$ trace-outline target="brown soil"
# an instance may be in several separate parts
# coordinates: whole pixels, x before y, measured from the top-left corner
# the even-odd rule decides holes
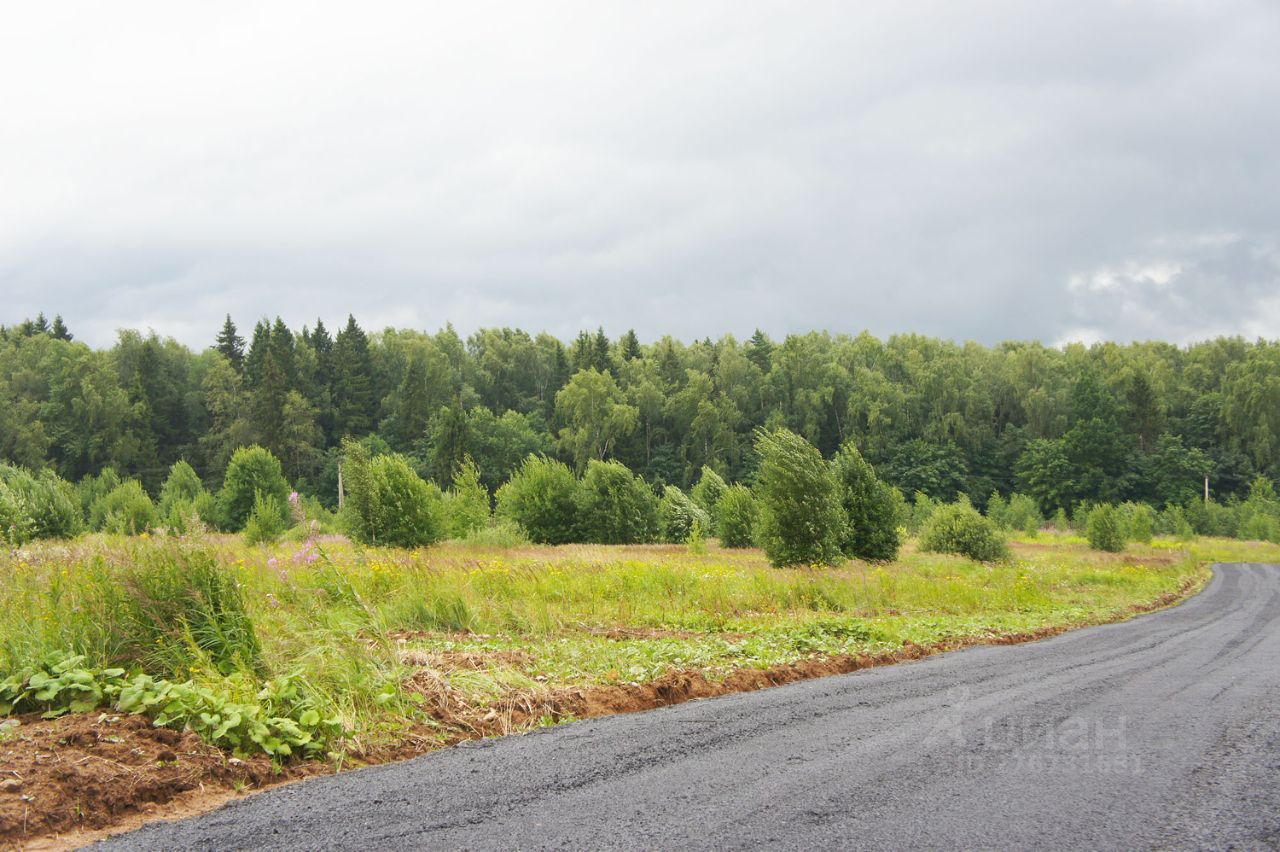
[[[275,774],[266,757],[241,761],[201,741],[195,734],[156,727],[141,716],[84,714],[46,720],[33,717],[18,718],[19,726],[8,728],[0,745],[0,848],[61,848],[88,839],[86,832],[118,825],[129,819],[165,814],[176,801],[229,794],[240,788],[261,787],[288,778],[290,774]]]
[[[326,763],[294,764],[276,773],[267,757],[239,761],[199,740],[193,733],[154,728],[144,717],[86,714],[49,720],[27,717],[0,738],[0,848],[69,849],[155,819],[190,816],[214,809],[240,793],[332,771]],[[1037,640],[1086,625],[1072,624],[1015,634],[987,634],[874,654],[813,657],[767,669],[737,669],[716,680],[696,671],[673,671],[650,683],[515,691],[488,708],[469,705],[448,684],[441,672],[526,663],[520,651],[425,654],[407,688],[421,694],[436,724],[411,727],[394,748],[364,749],[352,743],[353,766],[387,762],[414,756],[457,742],[526,731],[540,724],[647,710],[703,698],[748,691],[926,657],[937,653],[983,644],[1005,645]],[[1149,604],[1131,607],[1129,614],[1153,611],[1182,601],[1204,581],[1202,576]]]

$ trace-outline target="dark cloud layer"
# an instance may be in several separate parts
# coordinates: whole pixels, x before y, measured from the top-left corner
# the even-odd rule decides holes
[[[1225,332],[1275,337],[1280,317],[1280,8],[1267,0],[1088,0],[1072,3],[937,2],[603,3],[335,4],[34,4],[10,13],[0,34],[0,321],[60,311],[85,340],[106,344],[119,326],[150,327],[194,345],[207,344],[221,315],[337,320],[352,310],[369,326],[513,325],[570,335],[583,326],[690,337],[765,330],[912,331],[990,342],[1006,338],[1191,340]]]

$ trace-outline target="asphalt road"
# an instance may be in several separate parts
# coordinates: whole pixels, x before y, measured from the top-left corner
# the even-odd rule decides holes
[[[1092,628],[1025,645],[977,648],[904,664],[625,716],[575,723],[537,733],[451,748],[407,762],[318,779],[254,795],[208,815],[177,823],[152,825],[106,843],[112,849],[713,848],[1280,848],[1280,568],[1272,566],[1220,566],[1204,592],[1179,607],[1118,624]]]

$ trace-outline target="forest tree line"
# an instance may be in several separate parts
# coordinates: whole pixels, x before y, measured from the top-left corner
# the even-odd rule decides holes
[[[652,485],[689,488],[705,465],[731,482],[753,480],[759,461],[753,443],[757,429],[790,428],[830,459],[845,443],[854,445],[882,479],[910,497],[918,493],[946,502],[964,494],[982,508],[993,493],[1031,495],[1046,514],[1085,503],[1139,501],[1160,507],[1185,504],[1200,495],[1207,474],[1215,501],[1244,497],[1259,473],[1274,480],[1280,471],[1280,343],[1224,337],[1184,347],[1158,342],[1048,347],[1038,343],[963,344],[917,335],[794,334],[777,341],[758,331],[743,343],[729,336],[690,343],[583,332],[571,342],[515,329],[483,329],[463,339],[450,325],[435,333],[390,328],[370,335],[352,316],[334,333],[320,321],[295,331],[279,319],[258,321],[244,336],[229,316],[199,353],[170,338],[125,329],[109,350],[87,347],[60,321],[40,317],[0,329],[0,459],[77,481],[109,468],[156,494],[175,461],[187,460],[216,489],[235,449],[258,443],[280,459],[290,483],[333,506],[343,437],[359,439],[373,454],[392,450],[408,457],[421,475],[444,485],[468,456],[492,493],[532,454],[559,458],[581,474],[592,460],[617,460]]]

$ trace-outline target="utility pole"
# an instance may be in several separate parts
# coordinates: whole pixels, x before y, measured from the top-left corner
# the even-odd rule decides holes
[[[341,512],[344,504],[344,495],[342,475],[342,464],[340,459],[337,468],[338,508]]]
[[[1204,500],[1206,504],[1210,501],[1209,483],[1209,475],[1205,473],[1204,480]]]

